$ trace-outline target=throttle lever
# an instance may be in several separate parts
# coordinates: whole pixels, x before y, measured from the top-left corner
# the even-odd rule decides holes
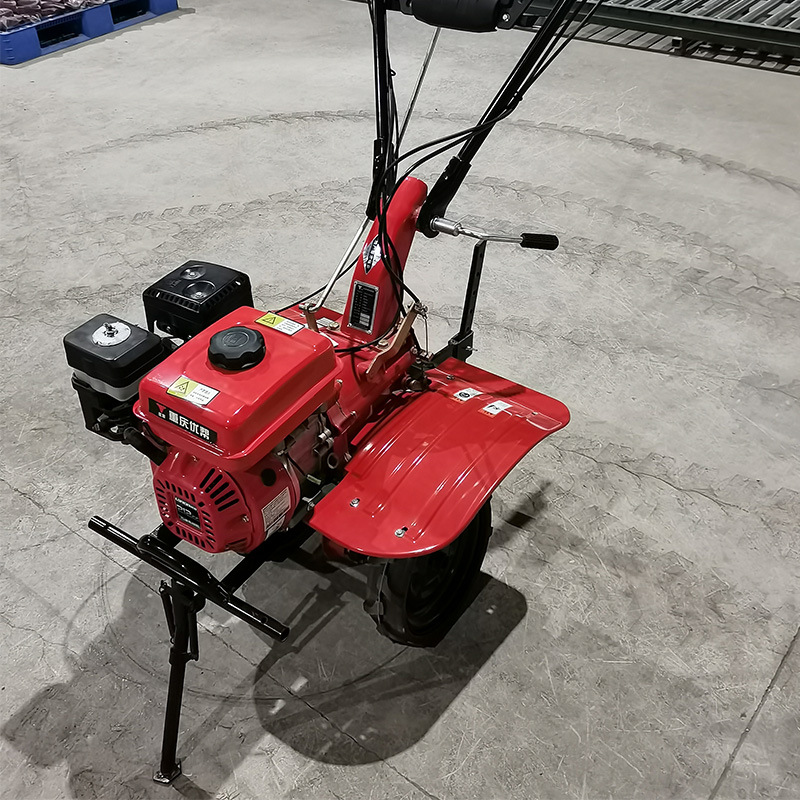
[[[461,223],[449,220],[442,217],[434,217],[430,223],[430,228],[439,233],[444,233],[456,237],[462,235],[482,241],[506,242],[519,245],[524,248],[530,248],[548,250],[555,250],[559,245],[559,240],[557,236],[550,234],[543,234],[525,233],[514,236],[502,234],[493,234],[478,228],[468,227]]]

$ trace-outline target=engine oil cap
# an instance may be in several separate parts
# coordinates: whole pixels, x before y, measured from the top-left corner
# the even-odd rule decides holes
[[[235,326],[216,333],[211,337],[208,348],[209,361],[214,365],[223,369],[234,371],[249,369],[262,361],[266,353],[265,341],[261,333],[248,327]]]

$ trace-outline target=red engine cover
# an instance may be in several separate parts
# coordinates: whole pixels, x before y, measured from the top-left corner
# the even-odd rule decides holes
[[[271,468],[275,476],[274,484],[266,488],[258,474],[244,472],[233,476],[187,453],[174,450],[154,471],[154,488],[159,512],[164,523],[173,533],[206,551],[215,553],[231,550],[246,553],[262,542],[268,534],[282,527],[296,506],[298,493],[295,486],[277,458],[271,457],[258,466]]]
[[[223,470],[239,473],[252,467],[268,455],[275,446],[320,407],[332,403],[338,394],[337,379],[341,370],[331,340],[292,321],[248,307],[241,307],[190,340],[151,371],[140,383],[140,398],[135,410],[157,436],[184,451]],[[249,369],[238,371],[223,370],[210,363],[207,354],[210,339],[217,332],[234,326],[245,326],[259,331],[265,339],[266,355],[260,363]]]

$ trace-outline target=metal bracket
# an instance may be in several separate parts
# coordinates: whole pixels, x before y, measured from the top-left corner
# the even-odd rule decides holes
[[[174,578],[169,584],[162,581],[159,589],[171,638],[169,683],[165,714],[160,765],[153,777],[154,781],[163,785],[171,784],[181,773],[181,762],[176,757],[186,665],[191,661],[198,660],[199,654],[197,612],[205,606],[205,598]]]
[[[461,323],[458,333],[452,338],[444,348],[434,355],[433,361],[437,366],[450,357],[454,357],[464,362],[473,352],[474,333],[472,328],[484,262],[487,243],[486,239],[480,239],[474,247],[469,276],[466,289]]]
[[[297,308],[303,313],[308,329],[318,333],[319,331],[318,323],[315,314],[315,310],[312,303],[301,303]]]
[[[370,380],[374,378],[388,361],[399,353],[403,344],[411,333],[412,326],[418,315],[425,313],[425,308],[418,303],[414,303],[407,312],[401,323],[399,328],[388,345],[376,355],[367,368],[365,374],[366,378]]]

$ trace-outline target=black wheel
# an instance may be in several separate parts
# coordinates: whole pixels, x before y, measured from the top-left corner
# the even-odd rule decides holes
[[[438,643],[463,611],[473,582],[480,570],[492,531],[490,503],[487,501],[464,531],[449,546],[424,556],[391,560],[378,567],[373,575],[372,603],[367,606],[380,632],[394,641],[406,645],[428,647]]]

